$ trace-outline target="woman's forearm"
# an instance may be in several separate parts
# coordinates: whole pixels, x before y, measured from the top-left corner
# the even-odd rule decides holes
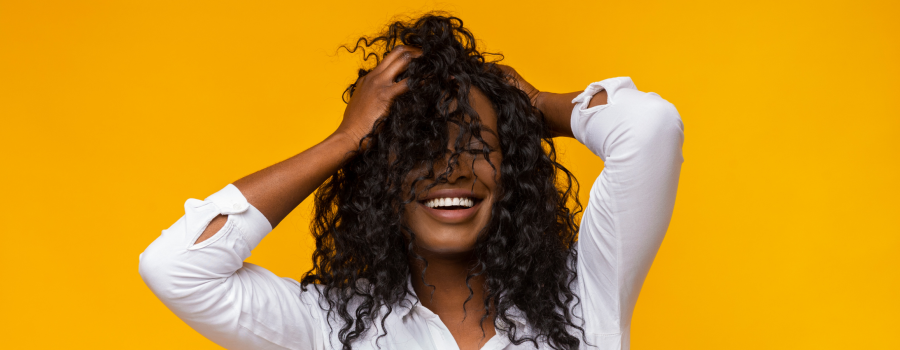
[[[560,93],[542,92],[538,93],[535,99],[535,106],[543,112],[544,116],[555,136],[574,137],[571,127],[571,117],[572,111],[575,106],[572,102],[573,99],[583,92],[581,91],[567,93]],[[588,107],[606,104],[607,99],[606,90],[599,92],[593,96]]]
[[[247,176],[233,183],[240,191],[249,203],[264,215],[273,228],[330,176],[336,172],[352,151],[357,149],[360,141],[372,128],[376,120],[384,115],[395,97],[409,90],[406,79],[397,82],[393,81],[408,65],[412,59],[421,55],[421,49],[401,45],[394,48],[377,67],[356,81],[354,92],[345,110],[341,124],[336,132],[318,144],[288,159]],[[227,216],[219,215],[205,229],[196,242],[199,243],[211,237],[223,227],[227,221]]]
[[[257,208],[269,220],[273,228],[329,177],[337,171],[350,152],[357,150],[357,142],[350,137],[346,137],[341,134],[332,134],[320,143],[292,157],[237,180],[234,184],[244,195],[250,204]]]
[[[244,177],[234,182],[233,185],[238,188],[250,204],[259,210],[267,219],[274,229],[284,218],[328,178],[338,170],[343,162],[357,146],[355,139],[340,133],[335,133],[316,145],[292,157]],[[225,215],[219,215],[207,227],[195,243],[199,243],[211,237],[223,227],[227,219]]]

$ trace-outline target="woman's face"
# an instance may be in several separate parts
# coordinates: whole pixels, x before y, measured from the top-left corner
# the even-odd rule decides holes
[[[502,160],[497,132],[497,117],[488,98],[479,90],[472,87],[469,97],[469,103],[477,112],[484,128],[481,132],[481,136],[492,151],[489,156],[494,168],[480,151],[483,145],[474,137],[462,139],[460,146],[479,151],[474,153],[461,152],[452,172],[447,178],[448,182],[439,184],[423,193],[425,187],[434,182],[430,180],[420,181],[417,185],[418,198],[404,207],[406,223],[416,235],[416,245],[423,253],[450,254],[466,252],[473,249],[479,233],[490,221],[492,205],[498,185],[500,164]],[[458,131],[456,124],[451,124],[449,138],[448,150],[453,151]],[[434,172],[440,174],[446,171],[450,153],[443,160],[435,163]],[[415,169],[407,179],[407,187],[412,179],[424,173],[427,169]]]

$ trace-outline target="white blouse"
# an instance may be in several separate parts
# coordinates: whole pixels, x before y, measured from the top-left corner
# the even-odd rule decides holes
[[[632,313],[642,285],[667,229],[673,210],[682,161],[683,125],[676,107],[656,94],[638,91],[629,77],[619,77],[592,83],[574,101],[570,124],[576,138],[604,161],[604,169],[594,183],[582,217],[578,242],[577,285],[574,290],[582,302],[572,310],[585,330],[588,344],[582,343],[581,349],[628,349]],[[192,328],[223,347],[237,349],[341,349],[337,336],[340,325],[333,320],[334,333],[325,320],[326,312],[317,305],[318,293],[311,289],[304,293],[296,280],[277,276],[264,268],[244,261],[272,228],[263,214],[250,204],[236,187],[230,184],[204,200],[188,199],[185,203],[185,215],[167,229],[140,255],[139,272],[144,281],[161,301]],[[353,345],[355,349],[398,349],[459,350],[455,340],[440,318],[412,298],[398,304],[385,321],[386,336],[375,342],[382,330],[379,323]],[[532,343],[510,344],[506,332],[498,326],[496,335],[483,346],[482,350],[533,349]],[[218,214],[228,215],[227,224],[212,237],[198,244],[193,243]],[[606,89],[608,104],[586,108],[593,95]],[[524,318],[517,318],[517,322],[528,332]]]

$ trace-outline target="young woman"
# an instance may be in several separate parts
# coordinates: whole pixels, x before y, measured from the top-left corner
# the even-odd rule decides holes
[[[614,78],[592,83],[583,91],[559,94],[537,90],[509,67],[488,62],[458,18],[429,14],[414,21],[394,23],[379,37],[360,40],[354,49],[373,50],[380,61],[373,70],[360,70],[359,78],[347,91],[350,98],[339,128],[322,142],[286,160],[238,180],[203,200],[188,199],[184,215],[141,254],[140,274],[149,287],[173,312],[201,334],[226,348],[275,349],[628,349],[631,315],[642,284],[665,233],[672,214],[682,160],[683,126],[676,108],[656,94],[638,91],[629,78]],[[269,231],[316,189],[313,234],[317,242],[313,269],[300,281],[279,277],[261,267],[243,262]],[[575,179],[556,159],[553,137],[575,137],[603,160],[605,168],[593,185],[579,225],[575,218],[581,211]]]

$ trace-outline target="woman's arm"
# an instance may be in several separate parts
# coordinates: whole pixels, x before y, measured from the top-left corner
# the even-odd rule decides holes
[[[577,269],[581,307],[574,312],[585,319],[584,327],[590,343],[599,347],[628,349],[632,313],[644,280],[666,233],[673,211],[683,157],[684,128],[679,113],[673,105],[656,94],[638,91],[629,77],[619,77],[592,83],[583,92],[563,94],[539,92],[521,79],[519,83],[532,98],[533,102],[543,113],[554,132],[559,135],[574,137],[604,161],[604,169],[592,185],[589,200],[583,213],[577,245],[578,253]]]
[[[570,137],[574,138],[573,132],[571,126],[571,119],[572,111],[576,104],[571,101],[583,92],[577,90],[576,92],[562,93],[540,92],[535,99],[535,107],[541,110],[551,129],[556,136]],[[595,94],[589,101],[588,108],[607,104],[607,92],[604,90]]]
[[[226,348],[254,349],[321,348],[327,331],[316,293],[303,292],[299,283],[289,278],[281,278],[266,269],[244,261],[265,236],[294,208],[329,176],[334,173],[379,117],[383,115],[393,98],[407,89],[405,81],[394,83],[393,79],[418,52],[403,48],[395,49],[378,67],[360,80],[337,131],[317,145],[291,158],[243,178],[202,200],[190,199],[184,204],[185,214],[148,246],[140,256],[139,273],[152,292],[174,313],[186,323],[209,339]]]
[[[503,65],[497,65],[500,69],[510,76],[510,80],[518,87],[527,93],[531,99],[534,106],[542,112],[554,136],[559,137],[569,137],[574,138],[571,126],[571,116],[575,104],[573,100],[584,91],[578,91],[567,93],[555,93],[540,91],[530,84],[511,67]],[[600,105],[605,105],[607,102],[607,92],[604,90],[594,94],[589,103],[588,108]]]
[[[673,212],[683,157],[684,126],[676,108],[658,95],[637,90],[630,78],[622,77],[608,79],[590,84],[585,91],[573,100],[576,104],[570,119],[574,136],[604,161],[604,169],[592,185],[589,200],[583,213],[577,247],[578,253],[577,271],[585,325],[595,336],[594,341],[604,347],[620,346],[624,350],[629,348],[632,316],[642,285],[666,233]],[[607,104],[588,108],[587,98],[601,90],[607,91]]]
[[[292,157],[235,181],[233,185],[239,189],[249,203],[262,213],[273,228],[321,184],[337,170],[350,153],[356,149],[357,144],[351,137],[336,132],[318,144]],[[227,215],[217,215],[194,243],[200,243],[210,238],[224,226],[227,220]]]
[[[421,51],[416,48],[397,46],[374,70],[359,80],[354,95],[349,102],[340,126],[334,133],[320,143],[288,159],[242,178],[234,183],[250,204],[257,208],[268,220],[274,229],[285,217],[330,176],[336,172],[349,154],[356,149],[362,137],[368,133],[377,119],[386,113],[394,97],[408,90],[407,81],[393,82],[394,78],[405,69],[411,59],[420,55]],[[219,214],[195,242],[200,243],[212,236],[224,226],[227,217]]]

